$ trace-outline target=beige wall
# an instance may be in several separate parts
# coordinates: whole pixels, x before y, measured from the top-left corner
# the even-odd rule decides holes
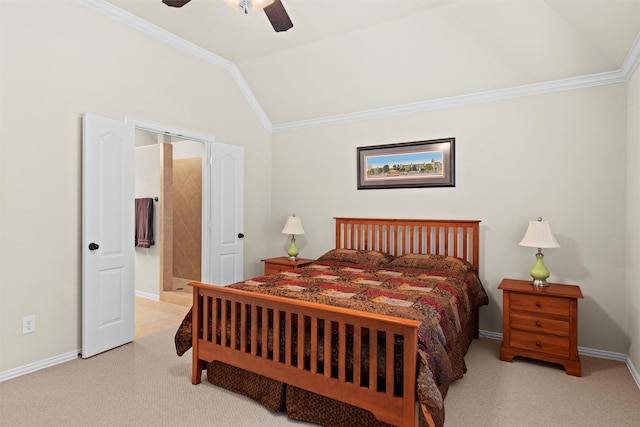
[[[161,244],[160,221],[161,212],[160,207],[164,200],[154,203],[153,227],[155,244],[148,248],[135,247],[135,290],[138,295],[159,298],[160,265],[159,261]],[[160,148],[156,140],[151,145],[137,146],[135,150],[135,198],[160,197]],[[140,133],[136,132],[136,141]]]
[[[481,310],[481,329],[493,332],[502,331],[502,296],[497,286],[504,277],[527,279],[535,258],[535,250],[518,246],[529,220],[541,216],[550,221],[561,247],[547,250],[545,260],[553,281],[580,285],[585,298],[579,302],[579,346],[628,354],[632,339],[626,314],[625,250],[626,162],[626,84],[604,86],[399,116],[279,133],[273,138],[273,253],[282,252],[287,239],[277,234],[287,214],[295,212],[302,218],[306,234],[297,239],[303,257],[316,257],[333,246],[333,216],[481,219],[481,277],[490,297],[490,305]],[[356,147],[433,138],[456,137],[456,188],[356,190]],[[637,294],[637,285],[629,287]]]
[[[245,147],[245,274],[258,274],[261,260],[269,250],[262,231],[268,228],[270,205],[270,160],[271,135],[258,120],[228,72],[159,41],[73,1],[38,2],[2,1],[0,5],[0,92],[1,190],[0,249],[0,372],[58,357],[72,355],[81,347],[81,113],[88,112],[114,118],[133,117],[214,136],[217,142]],[[36,333],[21,335],[22,316],[36,315]]]
[[[638,73],[627,83],[280,133],[271,136],[261,125],[227,72],[160,42],[72,1],[43,2],[1,1],[0,6],[0,180],[0,372],[72,353],[80,347],[81,285],[81,113],[86,111],[115,118],[129,116],[212,135],[221,143],[245,146],[245,277],[261,273],[260,259],[284,253],[289,239],[279,233],[288,214],[295,213],[302,217],[306,234],[296,238],[303,257],[316,257],[333,246],[333,216],[476,218],[482,220],[482,278],[492,302],[481,311],[481,329],[501,332],[501,296],[496,288],[503,277],[525,278],[534,260],[533,250],[517,246],[529,221],[540,215],[550,220],[562,248],[547,251],[545,260],[554,281],[580,284],[586,299],[580,301],[579,346],[628,354],[636,367],[640,366],[639,263],[638,201],[640,185],[636,168],[639,160]],[[356,146],[456,137],[456,188],[356,191]],[[37,332],[21,335],[21,316],[37,316]]]
[[[627,263],[626,288],[626,307],[628,315],[628,335],[632,341],[628,354],[636,370],[640,368],[640,70],[636,69],[633,77],[627,84],[627,186],[626,259]]]

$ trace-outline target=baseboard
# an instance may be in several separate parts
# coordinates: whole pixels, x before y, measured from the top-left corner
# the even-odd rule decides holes
[[[135,290],[135,296],[136,296],[152,300],[156,301],[160,301],[160,296],[156,294],[153,294],[137,290]]]
[[[502,333],[492,332],[493,331],[480,330],[479,333],[480,337],[493,339],[497,340],[501,340],[504,338],[503,337]]]
[[[34,372],[46,368],[50,367],[76,359],[81,351],[80,349],[57,356],[17,368],[2,372],[0,372],[0,382],[4,381]],[[629,370],[631,375],[640,390],[640,376],[638,372],[628,356],[624,354],[582,347],[577,347],[580,354],[604,359],[617,360],[625,363]],[[502,340],[503,334],[491,331],[481,330],[479,332],[480,337],[498,340]],[[146,295],[138,295],[144,297],[150,294],[140,293]],[[137,296],[139,291],[135,291]]]
[[[626,364],[627,363],[628,368],[638,387],[639,389],[640,387],[640,375],[633,364],[627,356]]]
[[[5,371],[0,373],[0,382],[38,371],[39,370],[50,367],[73,360],[79,357],[80,349],[30,364],[17,368]]]
[[[50,367],[76,359],[81,352],[81,349],[73,351],[37,362],[13,369],[1,372],[0,373],[0,382],[38,371],[38,370]],[[155,301],[159,301],[159,296],[152,294],[136,290],[135,292],[135,296],[150,299]]]
[[[638,372],[629,357],[625,354],[583,347],[578,346],[578,350],[579,354],[604,359],[614,360],[624,362],[629,370],[631,375],[640,390],[640,376]],[[503,340],[503,335],[504,334],[490,331],[480,330],[479,333],[480,337],[499,340]]]

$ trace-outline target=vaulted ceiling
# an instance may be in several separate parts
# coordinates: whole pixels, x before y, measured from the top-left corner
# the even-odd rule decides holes
[[[275,127],[355,116],[369,112],[399,110],[440,105],[490,94],[498,96],[536,88],[543,92],[556,87],[578,87],[586,82],[593,84],[624,81],[624,75],[637,66],[640,55],[640,0],[281,0],[295,26],[287,32],[275,33],[263,12],[245,15],[233,10],[221,0],[193,0],[181,8],[169,8],[159,0],[108,0],[108,3],[234,64],[269,122]]]

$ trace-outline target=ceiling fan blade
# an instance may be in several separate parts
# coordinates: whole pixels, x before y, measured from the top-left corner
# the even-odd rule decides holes
[[[179,8],[183,6],[192,0],[162,0],[162,2],[168,6]]]
[[[293,27],[293,24],[280,0],[274,0],[274,2],[268,6],[263,9],[272,26],[276,32],[282,32],[287,30]]]

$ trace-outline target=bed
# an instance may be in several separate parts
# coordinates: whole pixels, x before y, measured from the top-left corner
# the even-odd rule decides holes
[[[292,271],[254,278],[223,287],[193,282],[193,306],[176,333],[176,351],[180,355],[192,347],[192,384],[199,384],[205,367],[209,382],[252,397],[274,411],[285,410],[290,418],[326,425],[350,425],[442,426],[444,422],[444,400],[449,384],[465,374],[464,356],[473,338],[478,336],[478,309],[489,302],[478,276],[479,256],[479,220],[435,220],[336,218],[335,248],[325,253],[313,264]]]

